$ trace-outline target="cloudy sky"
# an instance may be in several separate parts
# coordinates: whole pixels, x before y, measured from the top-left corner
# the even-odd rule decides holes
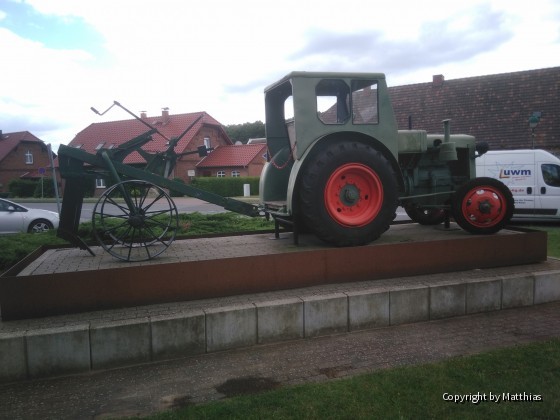
[[[162,107],[169,107],[172,114],[206,111],[224,125],[264,120],[264,88],[292,70],[323,71],[377,71],[386,73],[390,86],[429,82],[434,74],[443,74],[447,80],[466,77],[560,66],[560,3],[556,0],[471,0],[467,1],[411,0],[378,1],[374,0],[319,1],[207,0],[194,2],[182,0],[0,0],[0,128],[3,132],[30,131],[57,150],[59,144],[68,144],[78,132],[93,122],[128,119],[129,115],[117,109],[101,118],[90,111],[91,106],[104,111],[115,99],[134,112],[147,111],[148,115],[160,115]]]

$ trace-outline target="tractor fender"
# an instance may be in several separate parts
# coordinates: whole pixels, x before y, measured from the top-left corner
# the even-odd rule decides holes
[[[292,167],[289,178],[287,196],[287,211],[294,216],[294,209],[296,209],[297,191],[301,175],[306,164],[314,159],[318,152],[325,148],[333,142],[346,140],[347,141],[356,141],[370,145],[375,149],[382,153],[389,162],[393,168],[400,191],[404,191],[404,182],[398,161],[394,154],[386,147],[384,143],[372,137],[361,133],[353,132],[337,132],[339,133],[326,135],[317,139],[304,153],[300,159],[296,159]]]

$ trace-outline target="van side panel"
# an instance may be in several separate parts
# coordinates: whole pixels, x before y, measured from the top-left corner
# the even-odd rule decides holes
[[[501,180],[512,192],[515,202],[514,219],[560,220],[560,159],[544,150],[529,150],[501,151],[491,151],[476,159],[477,177],[485,176]]]

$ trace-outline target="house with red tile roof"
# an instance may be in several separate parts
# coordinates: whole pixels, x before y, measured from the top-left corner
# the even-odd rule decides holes
[[[52,176],[51,171],[51,163],[47,145],[40,139],[28,131],[5,133],[0,132],[0,193],[7,193],[10,181],[14,179],[39,179],[43,176]]]
[[[222,156],[216,163],[221,164],[224,158],[232,168],[239,168],[239,173],[247,173],[251,168],[251,173],[257,172],[252,163],[247,161],[247,156],[254,154],[254,147],[249,147],[247,152],[238,154],[238,150],[244,150],[244,146],[240,147],[234,146],[220,123],[208,114],[201,112],[171,115],[168,109],[164,108],[161,115],[153,117],[141,112],[141,118],[160,131],[164,136],[157,133],[152,136],[152,141],[143,146],[144,150],[150,152],[160,152],[166,149],[167,138],[179,137],[189,125],[202,115],[201,119],[181,138],[175,149],[178,154],[196,150],[200,145],[215,149],[208,156]],[[133,138],[145,133],[148,129],[142,122],[135,119],[117,121],[94,123],[84,129],[70,142],[68,146],[80,148],[90,153],[94,154],[102,148],[114,148]],[[201,159],[196,153],[179,157],[170,178],[180,178],[188,183],[193,176],[218,176],[220,170],[207,165],[201,170],[197,166]],[[144,158],[135,151],[125,158],[124,163],[141,166],[145,164]],[[100,195],[106,187],[105,180],[96,180],[96,195]],[[225,176],[236,176],[234,172],[228,171]],[[262,170],[262,157],[257,159]],[[234,151],[232,155],[227,157],[227,151]],[[261,175],[259,170],[256,176]]]
[[[390,87],[389,92],[400,129],[421,129],[433,133],[441,133],[443,129],[442,120],[450,118],[451,132],[473,135],[479,141],[485,141],[489,143],[491,150],[532,148],[534,135],[534,147],[560,154],[560,67],[447,80],[441,75],[433,76],[432,82],[400,86]],[[538,124],[532,133],[528,120],[533,115],[540,116]]]
[[[266,161],[266,144],[262,143],[255,143],[253,144],[240,144],[224,146],[220,146],[205,157],[196,165],[198,174],[202,176],[233,177],[242,177],[247,176],[256,177],[260,176],[263,167]]]

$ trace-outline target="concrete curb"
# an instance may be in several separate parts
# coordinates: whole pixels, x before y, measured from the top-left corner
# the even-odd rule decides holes
[[[17,321],[3,323],[0,333],[0,383],[50,376],[57,376],[190,356],[265,343],[307,338],[338,333],[446,318],[496,310],[540,304],[560,300],[560,270],[479,278],[439,279],[424,281],[402,279],[393,286],[383,282],[368,282],[369,287],[356,283],[338,291],[314,289],[313,295],[303,289],[299,296],[286,297],[286,292],[275,292],[267,294],[265,299],[248,294],[244,302],[231,302],[226,299],[198,303],[198,308],[182,309],[175,313],[162,313],[159,306],[136,308],[135,316],[130,319],[102,319],[88,320],[87,314],[64,318],[66,325],[44,328]]]

